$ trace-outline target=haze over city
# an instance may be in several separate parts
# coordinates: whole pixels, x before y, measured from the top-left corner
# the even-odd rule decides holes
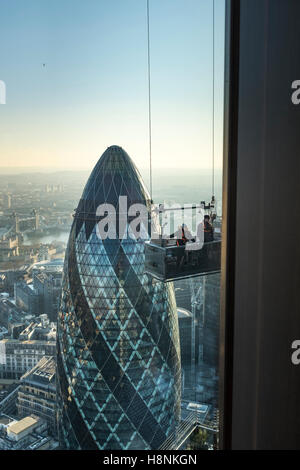
[[[88,1],[70,0],[63,1],[55,0],[50,2],[11,0],[1,3],[0,33],[1,55],[1,78],[7,85],[7,104],[0,107],[1,166],[18,167],[51,167],[64,169],[83,168],[90,170],[107,147],[113,144],[122,146],[132,157],[140,169],[148,169],[147,46],[146,3],[139,0]],[[212,141],[212,1],[196,0],[152,0],[150,7],[150,14],[153,139],[153,168],[210,168]],[[216,167],[221,168],[222,152],[223,73],[224,39],[224,0],[215,0],[215,95],[215,133]]]

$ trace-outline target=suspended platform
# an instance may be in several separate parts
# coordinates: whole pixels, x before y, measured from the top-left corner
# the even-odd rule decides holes
[[[145,272],[158,280],[165,282],[169,282],[190,277],[203,276],[220,272],[221,266],[221,238],[210,242],[204,243],[201,249],[188,249],[189,244],[182,246],[177,246],[174,239],[163,240],[163,247],[158,239],[145,242]]]

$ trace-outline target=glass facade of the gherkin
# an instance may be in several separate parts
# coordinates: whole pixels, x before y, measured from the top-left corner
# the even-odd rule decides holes
[[[127,196],[128,207],[135,203],[146,204],[149,210],[150,200],[137,169],[125,151],[119,147],[114,146],[107,149],[97,163],[87,183],[77,209],[70,235],[65,260],[62,297],[58,321],[58,345],[57,368],[59,434],[62,447],[70,449],[157,449],[174,429],[180,417],[180,352],[177,313],[173,285],[161,283],[144,274],[144,243],[142,239],[126,237],[113,239],[100,237],[95,215],[98,206],[106,202],[115,206],[119,214],[119,196]]]

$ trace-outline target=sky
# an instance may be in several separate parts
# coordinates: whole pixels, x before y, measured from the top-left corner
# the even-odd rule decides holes
[[[139,168],[146,169],[149,165],[147,65],[147,41],[146,0],[0,0],[0,79],[6,83],[6,105],[0,105],[0,167],[36,167],[70,169],[92,168],[106,148],[111,145],[119,145],[127,151]],[[154,169],[165,168],[211,168],[212,156],[212,16],[213,0],[150,0],[151,70],[152,92],[152,160]],[[224,47],[225,0],[215,0],[215,168],[222,168]]]

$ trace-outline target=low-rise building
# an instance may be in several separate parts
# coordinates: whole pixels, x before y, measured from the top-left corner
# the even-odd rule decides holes
[[[0,378],[16,379],[20,379],[23,374],[34,367],[44,356],[55,356],[56,352],[56,341],[27,340],[23,341],[12,339],[5,339],[0,341]]]
[[[17,235],[5,235],[1,237],[0,242],[0,261],[4,261],[9,258],[13,258],[19,256],[19,240]]]
[[[39,301],[40,311],[48,315],[49,319],[56,322],[58,313],[60,297],[61,293],[62,275],[62,271],[58,270],[57,271],[47,272],[45,268],[44,269],[34,273],[33,276],[33,285],[35,289],[39,296]]]
[[[55,380],[56,366],[55,361],[53,357],[43,357],[36,366],[21,377],[21,384],[18,390],[17,408],[19,417],[23,417],[33,413],[47,422],[48,431],[50,435],[55,436],[57,435],[56,419],[56,378]]]
[[[37,293],[32,284],[28,284],[25,282],[20,282],[15,284],[15,298],[16,306],[21,309],[25,311],[34,315],[38,315],[40,312],[39,298],[38,291]]]
[[[14,299],[5,293],[6,294],[0,294],[0,322],[1,326],[9,330],[9,323],[23,323],[26,312],[21,311],[16,305]]]
[[[56,323],[50,322],[47,315],[43,314],[38,317],[37,316],[35,321],[29,323],[24,330],[20,332],[18,339],[22,341],[27,340],[33,340],[56,341]]]
[[[182,366],[191,366],[192,362],[192,333],[193,317],[191,312],[187,310],[182,308],[178,308],[178,317],[180,340],[181,362]]]
[[[17,383],[13,383],[6,387],[8,388],[1,390],[0,391],[0,413],[2,413],[10,415],[16,415],[17,413],[17,405],[18,391],[20,387],[21,386]]]
[[[19,420],[14,419],[7,415],[0,415],[0,450],[52,450],[58,448],[58,443],[47,434],[47,423],[40,418],[34,415],[27,416]]]
[[[8,334],[8,330],[3,326],[0,326],[0,340],[5,338]]]

